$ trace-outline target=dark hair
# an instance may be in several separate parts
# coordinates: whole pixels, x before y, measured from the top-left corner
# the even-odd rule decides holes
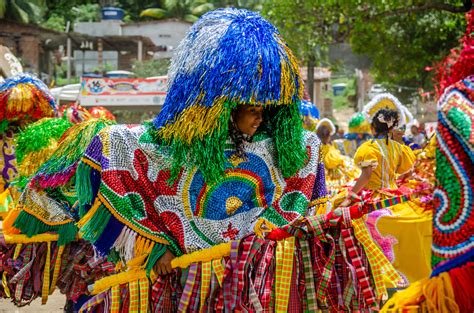
[[[317,132],[316,132],[318,136],[322,142],[324,144],[328,143],[328,142],[330,138],[330,131],[329,127],[328,127],[324,125],[318,127]]]
[[[390,109],[381,109],[376,112],[372,120],[371,124],[375,132],[374,136],[375,138],[383,136],[388,140],[389,132],[398,125],[399,120],[399,116],[397,111]],[[389,126],[388,124],[379,120],[380,116],[386,121],[392,121],[392,125]]]

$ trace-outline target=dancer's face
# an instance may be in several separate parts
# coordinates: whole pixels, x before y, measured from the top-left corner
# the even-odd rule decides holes
[[[240,131],[250,136],[253,136],[260,125],[263,119],[263,107],[259,106],[243,105],[238,107],[235,115],[237,127],[238,127]]]

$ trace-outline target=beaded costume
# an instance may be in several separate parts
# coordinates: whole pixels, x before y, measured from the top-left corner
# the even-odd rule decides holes
[[[462,41],[463,47],[456,60],[446,60],[447,66],[441,69],[440,91],[445,90],[438,102],[438,123],[436,131],[436,177],[438,182],[434,194],[437,203],[433,217],[432,270],[430,277],[417,282],[405,290],[396,294],[383,308],[384,312],[400,311],[409,308],[442,312],[474,312],[474,301],[472,295],[474,291],[474,235],[474,218],[473,214],[474,200],[472,192],[474,188],[474,139],[473,135],[474,115],[474,76],[468,76],[474,74],[474,41],[472,35],[474,28],[474,13],[467,13],[468,23],[466,34]]]
[[[9,206],[14,200],[15,192],[8,189],[9,185],[17,178],[19,170],[15,153],[15,138],[20,128],[30,123],[45,117],[52,117],[56,115],[57,109],[54,99],[47,87],[42,81],[35,77],[25,74],[20,74],[0,82],[0,143],[1,147],[0,164],[1,173],[0,180],[0,215],[3,216],[7,213]]]
[[[162,110],[153,122],[137,126],[118,125],[103,128],[89,141],[86,150],[78,133],[67,143],[61,143],[52,158],[39,169],[24,193],[24,208],[19,208],[13,226],[24,234],[4,236],[8,246],[0,251],[5,264],[3,295],[22,300],[26,296],[15,275],[32,263],[47,262],[42,273],[42,296],[44,301],[57,282],[69,276],[79,277],[78,268],[92,274],[74,281],[79,285],[62,289],[71,300],[80,302],[78,295],[88,283],[91,297],[82,306],[82,310],[111,311],[207,311],[228,312],[242,310],[259,311],[318,310],[356,310],[377,307],[379,300],[387,296],[382,275],[395,282],[401,279],[369,237],[364,224],[353,224],[351,219],[379,207],[373,205],[344,209],[339,217],[332,214],[312,216],[313,211],[324,208],[327,202],[323,166],[319,156],[320,142],[316,135],[303,130],[298,108],[302,93],[302,84],[295,58],[274,27],[255,13],[243,10],[224,9],[206,13],[192,28],[180,45],[171,65],[168,94]],[[264,106],[264,122],[253,137],[242,143],[243,154],[236,154],[236,143],[229,139],[231,112],[241,104]],[[70,261],[69,251],[77,247],[89,252],[88,245],[74,239],[75,234],[92,244],[98,257],[85,262],[81,257],[73,262],[73,269],[60,264],[58,255]],[[168,248],[176,257],[172,262],[173,274],[157,277],[152,267]],[[68,206],[55,191],[65,186],[73,187],[74,194]],[[40,259],[34,259],[28,249],[38,249],[48,243]],[[103,257],[114,263],[115,274]],[[80,163],[76,162],[78,153],[84,153]],[[98,278],[109,275],[90,284],[94,274]],[[99,130],[91,124],[85,129]]]

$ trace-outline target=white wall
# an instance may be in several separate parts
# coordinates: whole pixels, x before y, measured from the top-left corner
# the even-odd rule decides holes
[[[179,21],[165,20],[167,21],[154,21],[123,25],[122,28],[122,35],[126,36],[129,35],[133,35],[146,36],[150,38],[156,46],[162,46],[167,48],[167,51],[163,51],[155,52],[154,58],[171,58],[173,54],[173,51],[184,37],[192,24]],[[148,52],[145,50],[144,54]]]

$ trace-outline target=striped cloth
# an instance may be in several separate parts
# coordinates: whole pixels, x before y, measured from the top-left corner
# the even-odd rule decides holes
[[[113,313],[119,313],[120,311],[121,300],[120,293],[120,286],[118,285],[111,287],[111,297],[110,312]]]
[[[351,262],[355,268],[359,284],[360,289],[363,295],[366,302],[369,306],[375,304],[376,304],[376,299],[370,283],[370,277],[368,272],[368,268],[364,266],[363,260],[359,252],[353,232],[353,228],[344,228],[341,230],[341,234],[344,240],[348,254],[351,259]],[[351,221],[350,216],[348,210],[343,210],[343,216],[346,227],[347,226],[351,225]]]
[[[363,219],[352,220],[355,235],[364,248],[372,270],[373,274],[377,298],[386,300],[388,296],[384,281],[384,275],[390,280],[395,283],[403,279],[397,272],[389,261],[380,249],[371,238]]]
[[[149,306],[149,282],[147,278],[145,278],[140,280],[139,279],[140,297],[140,312],[144,313],[148,312]]]
[[[198,264],[196,263],[191,263],[188,270],[188,274],[185,287],[184,287],[179,304],[178,310],[181,312],[185,312],[188,308],[190,304],[192,295],[193,293],[194,286],[196,282],[196,277],[198,269]]]
[[[140,293],[139,284],[138,280],[135,280],[128,283],[128,290],[130,299],[129,302],[128,312],[133,313],[138,313],[140,301]]]
[[[207,261],[209,262],[203,262],[202,264],[201,281],[200,304],[199,311],[204,312],[207,308],[206,301],[209,293],[211,280],[212,272],[212,266],[211,261]]]
[[[304,267],[305,287],[306,287],[305,292],[306,310],[310,312],[314,312],[318,309],[316,295],[316,291],[312,264],[311,257],[311,252],[308,241],[304,240],[301,240],[300,243],[303,262]]]
[[[275,289],[275,312],[287,312],[290,293],[291,283],[291,279],[293,270],[293,258],[295,242],[295,237],[291,237],[277,242],[276,251],[276,266]]]

